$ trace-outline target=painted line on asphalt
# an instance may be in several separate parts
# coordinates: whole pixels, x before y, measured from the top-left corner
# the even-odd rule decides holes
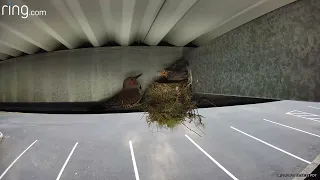
[[[226,173],[234,180],[238,180],[235,176],[226,169],[218,162],[204,150],[197,144],[187,135],[185,135],[190,142],[192,143],[201,151],[211,160]]]
[[[319,115],[305,112],[296,110],[291,111],[286,113],[288,115],[289,115],[302,118],[314,121],[316,122],[320,122],[320,117]],[[307,116],[312,116],[310,117]]]
[[[62,167],[62,168],[59,173],[56,179],[57,180],[59,180],[64,170],[72,155],[78,144],[78,141],[74,146],[66,160],[63,166]]]
[[[320,162],[320,154],[310,163],[312,164],[310,164],[301,172],[298,174],[312,174],[313,171],[319,166]],[[306,179],[306,177],[296,177],[292,180],[302,180]],[[316,178],[318,175],[319,174],[315,174]]]
[[[308,134],[313,136],[320,137],[320,135],[315,134],[305,131],[299,129],[289,126],[275,122],[270,120],[264,119],[262,120],[267,121],[271,123],[272,123],[285,127],[295,130],[301,132]]]
[[[310,108],[319,109],[320,111],[320,107],[308,106]]]
[[[134,153],[132,143],[132,141],[129,141],[130,150],[132,159],[132,161],[134,169],[135,176],[136,180],[140,180],[138,171],[137,167]]]
[[[30,147],[28,147],[14,160],[5,171],[1,174],[0,179],[1,180],[13,165],[17,162],[20,157],[34,145],[37,141],[36,139],[31,145],[28,146]]]
[[[282,149],[268,143],[264,141],[253,136],[246,133],[231,126],[229,127],[243,134],[256,140],[264,144],[269,146],[282,152],[293,157],[302,161],[306,163],[310,164],[312,163],[308,161],[295,155],[288,152]]]

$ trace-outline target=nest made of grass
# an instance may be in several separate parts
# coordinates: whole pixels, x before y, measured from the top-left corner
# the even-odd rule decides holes
[[[141,105],[141,109],[146,112],[148,112],[147,118],[146,118],[149,125],[155,123],[158,127],[163,128],[174,128],[178,126],[176,125],[182,124],[187,120],[196,124],[201,124],[201,118],[196,111],[197,105],[192,99],[192,93],[190,85],[186,82],[180,82],[178,83],[154,83],[149,87],[146,90],[143,97]]]

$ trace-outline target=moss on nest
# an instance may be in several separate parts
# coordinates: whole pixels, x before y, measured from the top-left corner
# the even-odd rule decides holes
[[[186,82],[180,82],[178,83],[154,83],[149,87],[146,90],[142,99],[140,109],[148,113],[147,118],[146,118],[149,125],[154,123],[160,128],[166,128],[173,129],[180,124],[186,125],[183,123],[188,120],[195,123],[196,126],[202,124],[201,120],[201,116],[197,114],[196,108],[197,108],[196,104],[192,99],[192,93],[190,84]]]

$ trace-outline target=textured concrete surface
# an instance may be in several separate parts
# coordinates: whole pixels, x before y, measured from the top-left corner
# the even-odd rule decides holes
[[[143,89],[154,80],[157,75],[157,71],[161,70],[182,57],[184,53],[188,52],[192,48],[168,47],[113,47],[111,48],[105,47],[103,48],[94,48],[71,50],[31,55],[8,60],[4,62],[0,63],[0,102],[83,102],[100,100],[111,96],[122,88],[122,82],[126,77],[143,73],[143,77],[139,78]]]
[[[198,48],[190,53],[186,58],[190,61],[193,74],[193,85],[195,93],[221,94],[240,96],[260,97],[264,98],[283,99],[314,101],[320,101],[320,1],[316,0],[300,0],[265,15],[235,29],[219,37],[207,45]]]
[[[262,104],[227,107],[200,109],[199,113],[204,116],[205,132],[202,138],[182,126],[173,131],[169,130],[163,130],[159,132],[154,127],[149,129],[142,113],[115,114],[103,115],[55,115],[21,114],[13,116],[0,116],[0,130],[5,136],[0,145],[0,175],[9,166],[16,157],[34,141],[38,140],[8,171],[3,180],[23,179],[30,180],[56,179],[58,174],[75,143],[79,142],[60,179],[71,179],[134,180],[134,174],[128,141],[132,141],[138,170],[141,180],[193,180],[197,179],[206,180],[230,180],[231,178],[205,155],[185,138],[185,133],[189,136],[210,155],[236,177],[240,180],[279,180],[275,175],[279,173],[300,173],[308,164],[242,134],[230,128],[232,126],[282,149],[311,162],[320,154],[320,138],[261,120],[267,119],[319,135],[320,123],[294,116],[285,115],[287,111],[297,110],[320,115],[320,110],[307,107],[312,106],[320,107],[320,103],[283,101]],[[291,178],[281,178],[286,180]]]

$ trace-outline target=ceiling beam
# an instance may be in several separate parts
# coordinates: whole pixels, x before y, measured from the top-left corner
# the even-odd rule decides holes
[[[5,60],[9,58],[10,56],[6,54],[0,53],[0,61],[3,60]]]
[[[38,47],[47,51],[53,51],[54,49],[52,47],[48,46],[45,45],[40,42],[37,41],[33,39],[27,35],[16,29],[3,22],[0,22],[0,28],[2,28],[8,31],[9,31],[15,35],[28,42]]]
[[[173,1],[165,1],[165,2],[161,10],[153,23],[151,28],[144,41],[146,44],[151,45],[157,45],[184,15],[197,1],[198,0],[175,0]]]
[[[27,20],[34,23],[36,26],[50,35],[58,41],[65,46],[70,49],[73,49],[77,47],[77,44],[73,42],[69,39],[62,36],[56,30],[51,27],[50,26],[50,25],[40,18],[42,16],[29,16],[29,17],[25,19]],[[18,4],[23,5],[27,5],[33,7],[35,2],[31,1],[27,1],[30,3],[28,4],[22,0],[15,0],[15,3]],[[50,13],[47,12],[47,15],[45,16],[50,16]],[[50,10],[46,10],[48,11]]]
[[[3,45],[0,41],[0,53],[16,57],[21,55],[22,53],[22,52],[15,49],[9,47],[4,44]]]
[[[85,40],[87,40],[86,36],[82,30],[82,29],[77,22],[70,11],[66,5],[63,0],[52,0],[50,1],[56,9],[65,20],[74,32],[76,32],[79,37],[80,37],[82,41]]]
[[[146,8],[145,12],[141,21],[140,27],[138,33],[138,39],[142,41],[145,39],[149,31],[159,12],[165,1],[166,0],[149,0],[149,2]]]
[[[83,11],[78,0],[65,0],[65,1],[69,8],[71,10],[75,17],[77,21],[86,35],[91,44],[95,47],[97,47],[101,46],[101,45],[95,35],[92,29],[89,24],[84,12]]]

